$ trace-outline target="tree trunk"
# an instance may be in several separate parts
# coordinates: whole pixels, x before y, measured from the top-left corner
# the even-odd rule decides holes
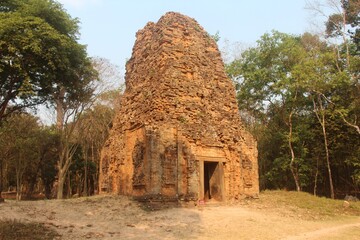
[[[57,199],[62,199],[64,196],[64,186],[68,170],[71,163],[72,154],[70,154],[69,137],[66,128],[65,130],[64,122],[66,121],[65,116],[65,108],[64,104],[65,92],[66,92],[64,87],[61,87],[57,96],[54,97],[56,106],[56,124],[57,130],[60,136],[59,153],[59,159],[57,163],[58,173],[58,180]]]
[[[84,150],[85,166],[84,181],[84,193],[82,193],[86,196],[88,196],[88,187],[87,183],[88,175],[87,177],[88,173],[88,169],[87,171],[88,165],[87,167],[88,163],[87,165],[88,161],[88,158],[87,149]]]
[[[22,190],[22,179],[24,171],[25,171],[24,167],[24,162],[22,161],[23,159],[23,155],[20,150],[20,152],[18,157],[18,161],[20,162],[17,162],[15,167],[16,181],[16,200],[19,201],[21,200]]]
[[[84,188],[83,190],[84,183],[84,179],[81,178],[81,174],[77,173],[79,174],[76,174],[76,192],[79,197],[85,195]]]
[[[330,190],[331,198],[333,199],[335,198],[334,191],[333,183],[332,178],[332,173],[330,164],[330,160],[329,153],[327,137],[326,133],[325,120],[324,113],[322,116],[322,123],[323,121],[322,128],[324,137],[324,141],[326,156],[327,166],[329,178]]]
[[[64,126],[64,106],[65,88],[63,87],[61,87],[57,96],[54,97],[55,101],[56,115],[56,126],[58,131],[62,131]]]
[[[63,198],[63,194],[64,186],[65,182],[68,172],[70,166],[72,162],[72,158],[77,148],[77,145],[72,146],[72,148],[70,149],[68,136],[61,140],[60,147],[61,150],[59,160],[57,164],[58,164],[58,186],[57,199],[61,199]]]
[[[343,40],[344,43],[346,48],[346,58],[347,68],[350,69],[350,58],[349,45],[347,39],[347,32],[348,34],[346,27],[347,21],[346,17],[347,19],[346,9],[342,6],[344,6],[344,0],[341,0],[342,10],[342,21],[343,21],[342,25],[343,29],[342,29],[341,33]]]
[[[42,162],[42,160],[40,159],[37,165],[36,174],[35,174],[30,178],[28,188],[26,193],[26,197],[29,199],[33,195],[36,183],[37,183],[38,178],[38,174],[40,170],[40,162]]]
[[[71,198],[72,194],[71,177],[69,173],[67,175],[67,198]]]
[[[16,200],[19,201],[21,200],[21,179],[20,175],[21,175],[19,171],[16,171]]]
[[[54,96],[56,106],[57,122],[57,129],[60,136],[59,157],[57,165],[58,170],[59,188],[57,199],[62,198],[63,194],[60,189],[64,190],[64,185],[69,168],[72,162],[73,157],[79,145],[79,141],[74,141],[74,131],[76,126],[78,125],[79,119],[86,106],[86,105],[81,102],[78,102],[70,107],[66,105],[64,101],[65,95],[65,88],[61,87],[58,95]],[[62,181],[59,180],[62,179]]]
[[[0,159],[0,203],[5,201],[4,200],[2,197],[3,181],[3,166],[2,159]]]
[[[328,172],[330,189],[330,194],[332,199],[336,198],[335,197],[333,184],[332,177],[332,173],[330,163],[330,156],[328,147],[328,143],[326,131],[325,112],[322,102],[321,95],[319,95],[318,94],[317,99],[319,105],[317,106],[315,99],[313,99],[314,111],[319,122],[322,128],[324,142],[324,146],[326,155],[326,160]],[[319,114],[320,111],[321,117]]]
[[[317,196],[317,184],[319,172],[319,157],[317,157],[317,164],[315,176],[314,183],[314,196]]]
[[[63,171],[59,170],[58,174],[58,178],[57,195],[57,199],[63,199],[63,193],[64,189],[65,177],[66,177],[63,173]]]
[[[60,88],[59,93],[54,97],[55,101],[56,115],[56,127],[58,132],[60,136],[59,153],[59,159],[57,163],[58,172],[57,176],[58,178],[57,193],[57,199],[61,199],[63,198],[63,194],[65,179],[66,174],[64,170],[63,171],[64,151],[63,139],[64,117],[64,102],[63,102],[65,94],[65,88],[61,87]]]
[[[48,199],[52,198],[51,197],[51,187],[49,183],[45,182],[44,181],[45,193],[45,197]]]
[[[295,165],[295,155],[292,144],[292,133],[293,129],[292,124],[292,118],[294,111],[291,111],[290,115],[289,113],[289,121],[288,119],[289,127],[289,132],[288,143],[291,154],[290,168],[296,185],[296,189],[298,192],[301,191],[301,188],[299,179],[298,170]]]
[[[95,161],[94,157],[93,160],[96,164],[96,169],[94,179],[94,193],[95,191],[97,195],[100,191],[99,186],[99,180],[100,170],[101,172],[100,167],[100,161],[101,151],[98,147],[96,153],[97,154],[96,161]]]

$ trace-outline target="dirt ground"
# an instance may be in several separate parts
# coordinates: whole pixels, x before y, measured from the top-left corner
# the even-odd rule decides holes
[[[65,240],[72,239],[289,239],[359,239],[360,233],[360,216],[342,216],[337,218],[321,219],[311,219],[310,215],[305,216],[293,209],[279,209],[258,204],[256,200],[244,201],[240,203],[227,205],[216,203],[207,203],[203,205],[195,206],[191,203],[187,206],[177,207],[172,206],[141,204],[122,196],[96,196],[92,197],[63,200],[46,200],[17,202],[12,200],[8,200],[0,205],[0,219],[16,219],[26,222],[37,222],[42,223],[56,230]]]

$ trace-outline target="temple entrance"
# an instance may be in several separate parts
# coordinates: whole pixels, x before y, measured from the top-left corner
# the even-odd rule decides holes
[[[222,167],[221,163],[217,162],[212,162],[204,161],[204,177],[203,181],[204,191],[204,200],[213,200],[222,201],[223,199],[223,174]]]

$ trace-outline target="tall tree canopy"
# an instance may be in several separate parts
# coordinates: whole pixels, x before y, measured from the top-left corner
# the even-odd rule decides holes
[[[70,17],[65,11],[60,4],[52,0],[31,0],[27,1],[15,0],[4,0],[0,4],[0,119],[13,111],[48,101],[52,103],[61,98],[70,104],[72,100],[89,97],[91,90],[87,84],[97,76],[87,55],[85,46],[78,43],[78,20]]]
[[[69,120],[75,121],[91,100],[94,90],[93,81],[97,79],[97,73],[86,51],[86,47],[78,43],[78,20],[71,18],[57,1],[51,0],[4,0],[0,4],[0,120],[14,111],[44,103],[54,106],[56,110],[57,128],[60,140],[58,167],[59,191],[62,197],[62,187],[71,159],[69,152],[72,148],[70,142],[72,130],[75,124],[71,124]],[[65,158],[67,164],[63,164]]]
[[[353,75],[346,63],[346,54],[337,54],[337,46],[329,45],[318,37],[307,33],[300,36],[295,36],[274,31],[272,33],[263,35],[255,47],[250,48],[242,53],[240,58],[227,65],[227,72],[237,85],[237,95],[239,107],[244,121],[258,140],[261,188],[285,188],[309,191],[313,188],[314,193],[327,194],[334,198],[336,189],[345,190],[344,185],[353,190],[358,188],[358,156],[360,149],[359,138],[356,131],[344,121],[344,117],[354,116],[357,108],[352,105],[356,101]],[[342,151],[342,155],[338,155],[338,151]]]
[[[349,35],[352,40],[357,46],[357,51],[360,51],[360,29],[359,25],[360,19],[360,0],[340,0],[340,6],[343,12],[334,13],[329,16],[326,25],[326,33],[328,37],[334,37],[346,35]]]
[[[350,75],[351,79],[351,88],[348,89],[348,99],[346,99],[347,105],[346,109],[340,106],[342,105],[335,102],[331,103],[339,108],[338,112],[347,124],[355,129],[360,135],[360,127],[359,123],[360,115],[360,25],[359,27],[360,19],[360,0],[340,0],[338,9],[341,11],[331,14],[328,18],[326,24],[326,36],[329,38],[342,38],[342,43],[335,47],[338,54],[337,65],[344,65],[337,69]]]

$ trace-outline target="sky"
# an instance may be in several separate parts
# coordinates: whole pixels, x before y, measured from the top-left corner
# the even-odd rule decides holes
[[[73,18],[77,17],[80,21],[80,31],[81,35],[80,42],[87,45],[88,53],[92,58],[96,56],[108,59],[113,63],[124,69],[125,61],[131,57],[131,53],[135,40],[135,35],[138,30],[143,28],[148,21],[157,22],[160,17],[169,11],[179,12],[195,19],[210,35],[218,32],[221,38],[219,42],[219,49],[224,48],[225,42],[232,43],[237,42],[245,46],[252,45],[265,33],[269,33],[273,30],[293,34],[300,34],[309,30],[309,11],[305,9],[306,0],[181,0],[58,0]]]

